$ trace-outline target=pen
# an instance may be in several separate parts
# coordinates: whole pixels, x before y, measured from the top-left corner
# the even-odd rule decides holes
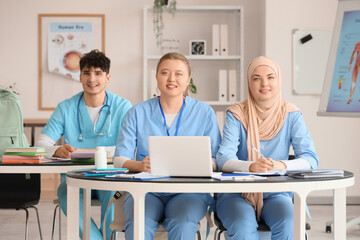
[[[223,173],[220,175],[225,176],[252,176],[250,174],[246,173]]]
[[[266,158],[261,152],[257,150],[255,146],[252,145],[252,147],[262,158],[266,159]],[[274,166],[273,161],[271,161],[272,166]]]
[[[145,157],[143,158],[147,157],[147,156],[141,153],[140,152],[140,156]]]

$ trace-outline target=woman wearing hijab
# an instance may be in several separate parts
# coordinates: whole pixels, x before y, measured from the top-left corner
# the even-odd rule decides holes
[[[261,56],[256,58],[249,64],[247,72],[247,79],[248,99],[232,106],[227,109],[225,125],[223,132],[223,138],[217,156],[218,167],[225,172],[242,171],[249,172],[266,172],[274,168],[291,170],[300,169],[315,169],[318,165],[318,157],[315,152],[314,144],[310,136],[302,115],[297,107],[281,98],[281,87],[282,81],[280,68],[275,61],[267,57]],[[227,231],[230,239],[244,239],[248,240],[259,239],[259,235],[257,231],[257,222],[261,219],[270,227],[273,239],[293,239],[293,212],[292,193],[284,192],[282,193],[242,193],[218,194],[216,206],[217,213]],[[296,158],[292,161],[287,161],[291,144]],[[262,158],[251,146],[259,150],[266,158]]]

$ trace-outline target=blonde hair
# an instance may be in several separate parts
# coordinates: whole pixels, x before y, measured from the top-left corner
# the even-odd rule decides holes
[[[185,56],[179,53],[175,52],[169,52],[161,57],[157,65],[156,74],[157,76],[159,69],[160,64],[166,60],[179,60],[183,62],[187,67],[188,69],[188,73],[190,77],[191,75],[191,67],[189,62]],[[186,96],[190,95],[188,94],[189,88],[189,84],[184,93],[185,97]]]

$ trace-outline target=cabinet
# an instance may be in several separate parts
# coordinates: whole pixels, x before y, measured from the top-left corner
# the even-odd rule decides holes
[[[241,6],[178,6],[174,15],[163,11],[163,21],[164,25],[163,34],[163,45],[157,48],[155,36],[153,32],[153,12],[152,7],[145,7],[143,13],[143,52],[144,50],[143,63],[144,68],[143,77],[143,99],[146,100],[153,97],[156,66],[162,55],[170,51],[176,51],[185,55],[190,62],[192,69],[192,75],[193,81],[197,88],[197,94],[190,93],[191,96],[207,103],[213,106],[228,106],[243,99],[246,93],[244,85],[244,63],[243,48],[244,44],[243,11]],[[225,100],[219,102],[219,70],[235,70],[236,74],[236,101]],[[228,28],[227,40],[228,44],[228,55],[222,55],[216,56],[212,54],[213,38],[213,24],[226,24]],[[190,40],[200,40],[206,42],[205,49],[206,47],[205,55],[190,55]],[[176,43],[168,46],[164,46],[169,43]]]

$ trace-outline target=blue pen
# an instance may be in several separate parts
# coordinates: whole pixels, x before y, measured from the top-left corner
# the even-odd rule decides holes
[[[249,176],[252,174],[244,173],[222,173],[222,176]]]
[[[147,157],[147,156],[141,153],[140,152],[140,156],[145,157],[143,158]]]

